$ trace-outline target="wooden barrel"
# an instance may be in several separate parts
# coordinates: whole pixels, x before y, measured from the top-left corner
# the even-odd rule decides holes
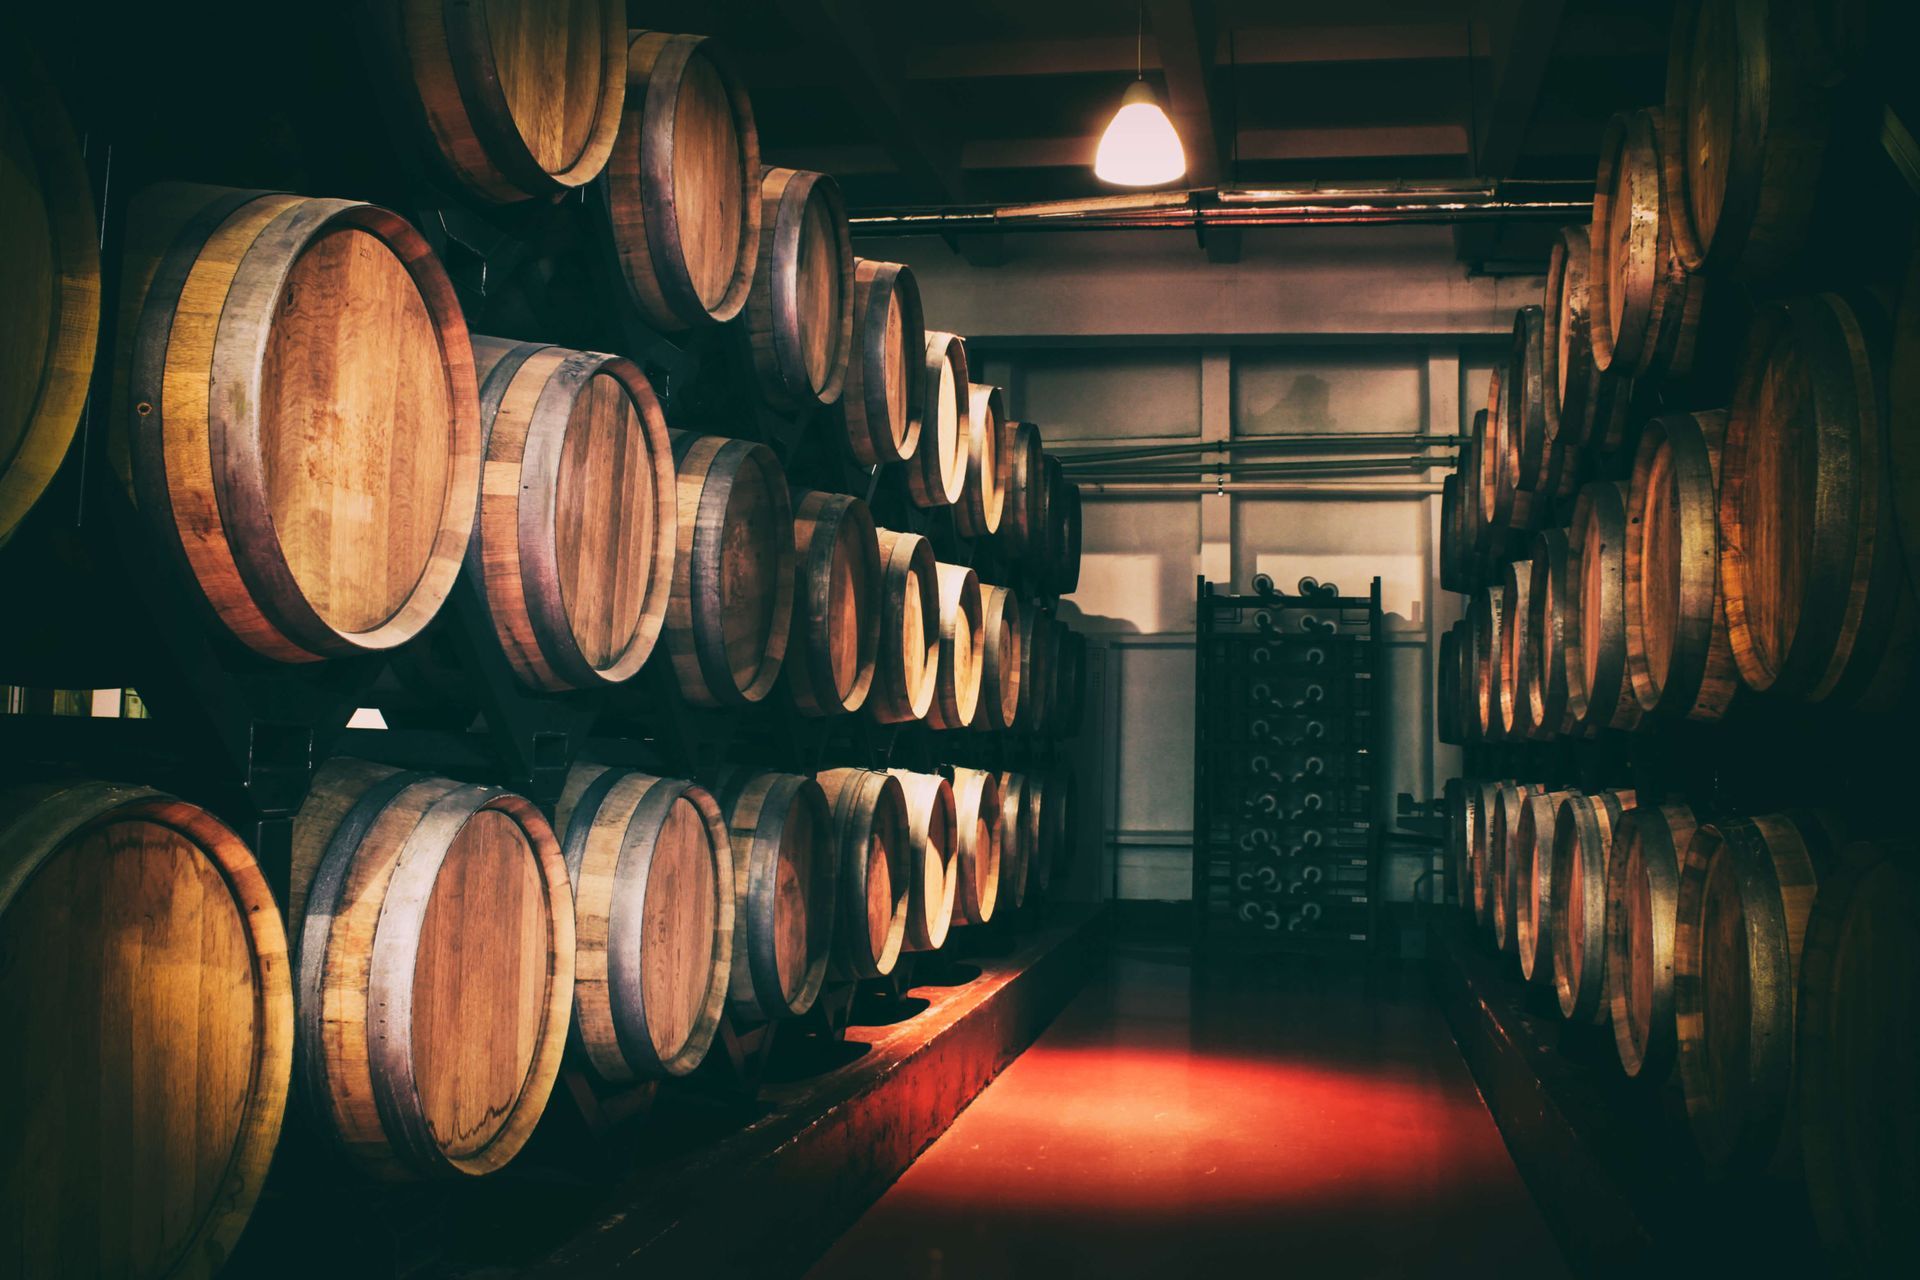
[[[1048,555],[1053,570],[1048,579],[1047,588],[1058,596],[1069,596],[1077,590],[1082,566],[1082,505],[1079,485],[1065,481],[1058,459],[1050,456],[1045,460],[1049,475],[1058,478],[1048,503],[1050,531],[1048,542]]]
[[[1665,172],[1676,251],[1687,268],[1759,281],[1780,274],[1802,247],[1819,182],[1831,119],[1828,95],[1813,82],[1795,10],[1821,7],[1794,0],[1736,4],[1733,0],[1684,0],[1676,6],[1669,49],[1663,144]]]
[[[501,650],[520,679],[535,689],[562,690],[617,684],[635,675],[653,651],[666,616],[673,573],[678,519],[676,483],[664,416],[640,368],[622,357],[477,336],[473,344],[481,382],[480,411],[486,443],[479,515],[467,553],[467,572],[484,600]]]
[[[924,508],[951,507],[961,498],[967,475],[971,429],[969,368],[965,342],[958,335],[927,329],[924,360],[924,397],[920,443],[907,467],[908,488],[915,504]]]
[[[593,181],[612,156],[627,94],[627,41],[625,7],[616,0],[493,0],[481,6],[450,0],[399,0],[374,7],[368,33],[378,71],[391,81],[398,120],[440,172],[469,193],[497,203],[558,196]]]
[[[1002,521],[1011,461],[1000,388],[976,383],[969,387],[968,475],[954,510],[956,530],[964,537],[987,537],[996,533]]]
[[[1504,582],[1486,584],[1472,599],[1469,611],[1475,679],[1475,727],[1482,739],[1497,739],[1504,736],[1501,715],[1501,660],[1505,633],[1510,624],[1508,588]]]
[[[1506,438],[1514,456],[1507,472],[1513,484],[1537,494],[1536,504],[1544,508],[1546,499],[1553,496],[1558,473],[1555,456],[1559,443],[1549,432],[1550,422],[1546,405],[1550,397],[1544,355],[1545,325],[1543,308],[1527,304],[1516,311],[1504,381],[1508,419]]]
[[[1529,798],[1545,791],[1543,784],[1511,781],[1500,785],[1495,793],[1487,841],[1487,892],[1493,942],[1498,950],[1516,957],[1518,953],[1514,887],[1521,858],[1520,827],[1527,810]]]
[[[783,664],[791,621],[795,579],[794,522],[786,476],[770,449],[758,443],[670,430],[669,435],[677,473],[678,545],[665,628],[668,651],[681,694],[699,706],[744,705],[761,701],[773,687]]]
[[[1069,861],[1076,836],[1077,780],[1071,765],[1059,762],[1037,779],[1035,797],[1036,854],[1032,878],[1037,888],[1043,892],[1049,888],[1057,873]]]
[[[1537,792],[1526,797],[1512,843],[1506,849],[1512,929],[1522,977],[1530,985],[1546,989],[1552,982],[1552,928],[1551,905],[1554,846],[1558,813],[1566,801],[1580,797],[1571,789]]]
[[[998,901],[1002,865],[1004,830],[999,780],[995,773],[955,766],[952,786],[955,799],[957,841],[955,923],[989,924]]]
[[[573,997],[573,1037],[596,1074],[610,1083],[689,1074],[705,1058],[719,1027],[731,978],[736,908],[734,861],[724,817],[711,793],[694,783],[584,762],[570,770],[555,814],[574,897],[577,943]]]
[[[997,776],[1001,807],[1002,857],[999,887],[1001,907],[1016,909],[1023,907],[1029,895],[1031,868],[1035,853],[1033,845],[1033,800],[1030,780],[1025,774],[1002,771]]]
[[[1625,569],[1627,667],[1633,692],[1645,716],[1719,720],[1731,703],[1738,684],[1720,588],[1717,507],[1718,472],[1727,416],[1724,410],[1656,417],[1642,428],[1629,489]]]
[[[983,647],[981,708],[975,727],[985,730],[1001,730],[1014,728],[1021,700],[1023,632],[1023,610],[1018,597],[1006,588],[983,584]]]
[[[1478,783],[1454,776],[1446,781],[1443,792],[1447,823],[1447,894],[1467,910],[1472,909],[1471,868],[1472,850],[1476,830],[1480,820]]]
[[[1591,302],[1591,339],[1596,367],[1622,376],[1684,375],[1691,367],[1699,318],[1706,291],[1704,278],[1688,271],[1676,247],[1662,186],[1661,111],[1656,107],[1614,115],[1603,134],[1595,189],[1588,289]]]
[[[1532,584],[1532,565],[1528,560],[1509,561],[1502,573],[1505,601],[1501,616],[1498,685],[1498,737],[1521,741],[1529,736],[1528,690],[1533,668],[1537,660],[1529,627],[1530,620],[1529,595]]]
[[[722,773],[714,790],[726,823],[733,862],[734,924],[727,1007],[733,1017],[753,1022],[800,1016],[812,1007],[825,980],[831,952],[841,868],[839,850],[825,793],[813,780],[790,774],[733,769]]]
[[[1041,732],[1045,727],[1049,709],[1047,696],[1052,684],[1052,670],[1057,641],[1053,613],[1042,603],[1037,603],[1022,610],[1020,644],[1021,654],[1020,693],[1014,727],[1029,733]]]
[[[896,769],[890,771],[902,786],[908,817],[908,870],[909,890],[903,951],[931,951],[944,946],[955,917],[958,887],[958,820],[954,789],[945,777]]]
[[[598,189],[612,245],[632,302],[649,324],[670,333],[724,323],[741,313],[753,281],[760,245],[762,206],[758,196],[761,172],[757,127],[747,89],[719,44],[702,36],[631,30],[627,35],[624,108],[620,131]]]
[[[1463,477],[1456,471],[1442,477],[1440,524],[1439,572],[1442,590],[1465,593],[1470,591],[1470,571],[1462,542],[1469,535],[1464,523],[1465,512],[1461,495]]]
[[[1840,1269],[1855,1275],[1902,1275],[1920,1255],[1920,1224],[1911,1210],[1920,1200],[1920,1158],[1916,1158],[1912,1065],[1920,1055],[1920,922],[1920,851],[1907,844],[1850,845],[1822,881],[1807,924],[1801,959],[1796,1057],[1796,1112],[1807,1193],[1821,1238]]]
[[[913,459],[919,447],[926,410],[926,335],[920,294],[912,269],[902,264],[855,258],[853,281],[853,335],[841,408],[847,437],[856,461],[868,466]]]
[[[1608,727],[1629,730],[1639,727],[1642,713],[1627,672],[1625,595],[1626,483],[1600,480],[1581,489],[1569,530],[1569,578],[1575,585],[1570,597],[1569,631],[1578,641],[1568,645],[1566,667],[1568,714],[1589,734]]]
[[[1489,409],[1478,455],[1482,489],[1482,511],[1493,526],[1503,530],[1530,530],[1544,517],[1546,503],[1524,485],[1521,467],[1520,422],[1524,400],[1521,387],[1506,385],[1513,379],[1502,369],[1497,409]],[[1497,546],[1489,550],[1490,558],[1501,559]],[[1524,315],[1516,323],[1525,325]],[[1510,533],[1501,536],[1511,542]]]
[[[1467,849],[1469,891],[1463,904],[1469,909],[1475,923],[1483,930],[1491,932],[1493,904],[1490,873],[1493,817],[1500,790],[1507,782],[1496,780],[1483,780],[1472,784],[1475,801],[1476,821],[1469,831],[1470,841]]]
[[[838,185],[828,175],[783,168],[766,168],[759,189],[762,206],[760,243],[747,305],[749,347],[762,396],[775,408],[790,409],[833,403],[841,397],[853,348],[854,264],[844,204]]]
[[[1463,733],[1458,714],[1462,701],[1458,685],[1460,670],[1458,651],[1463,627],[1459,621],[1440,635],[1436,659],[1435,732],[1441,742],[1459,746],[1467,740]]]
[[[1568,795],[1555,817],[1548,910],[1553,984],[1563,1017],[1582,1025],[1606,1025],[1612,1018],[1606,966],[1607,877],[1610,852],[1623,814],[1636,806],[1636,793],[1630,790],[1611,790],[1589,795]]]
[[[878,538],[882,566],[880,596],[880,643],[873,692],[868,701],[874,718],[882,723],[897,723],[925,719],[938,687],[944,641],[939,576],[931,545],[922,535],[879,529]]]
[[[936,563],[939,597],[939,656],[933,696],[925,718],[930,728],[946,730],[973,727],[980,713],[984,660],[982,591],[976,574],[968,567]]]
[[[783,668],[793,705],[804,715],[821,716],[857,711],[866,703],[875,676],[880,630],[880,585],[882,577],[876,528],[865,502],[847,495],[801,490],[795,507],[794,532],[796,578],[790,647]]]
[[[89,390],[100,324],[101,294],[97,220],[83,152],[56,91],[29,54],[26,41],[11,30],[0,59],[0,240],[7,245],[8,338],[0,352],[0,543],[4,542],[42,493],[71,446]]]
[[[1912,618],[1890,517],[1892,502],[1878,387],[1885,368],[1882,336],[1872,313],[1863,314],[1837,295],[1826,294],[1765,307],[1752,328],[1727,422],[1720,467],[1719,564],[1730,643],[1741,679],[1749,687],[1787,697],[1881,706],[1895,699],[1911,667]]]
[[[1591,251],[1587,227],[1564,227],[1551,248],[1544,307],[1543,374],[1548,437],[1553,443],[1548,465],[1553,477],[1550,490],[1560,497],[1576,492],[1591,457],[1615,449],[1623,433],[1630,392],[1629,382],[1616,373],[1602,372],[1595,363],[1592,341],[1592,293],[1589,274]]]
[[[1788,1175],[1798,1172],[1798,1148],[1789,1119],[1792,1095],[1795,1016],[1803,939],[1819,881],[1841,843],[1837,823],[1825,814],[1792,812],[1700,825],[1688,847],[1681,872],[1676,926],[1674,995],[1679,1071],[1695,1144],[1711,1176],[1769,1169]]]
[[[567,1036],[576,962],[575,914],[566,864],[548,821],[531,802],[505,791],[341,758],[324,764],[294,822],[289,919],[297,921],[296,1078],[319,1128],[367,1171],[381,1177],[492,1173],[511,1161],[530,1136],[554,1086]]]
[[[831,809],[833,838],[840,867],[833,965],[836,974],[852,978],[884,977],[895,968],[904,942],[911,888],[912,841],[905,793],[898,779],[886,773],[853,768],[822,771],[818,779]]]
[[[1046,514],[1044,496],[1046,478],[1040,429],[1034,424],[1025,422],[1007,423],[1008,449],[1007,492],[999,534],[1001,541],[1012,552],[1044,557],[1047,549],[1047,532],[1044,522]]]
[[[1575,608],[1570,594],[1574,588],[1570,575],[1567,530],[1549,527],[1535,535],[1528,600],[1528,636],[1534,660],[1527,666],[1527,722],[1535,737],[1565,736],[1579,728],[1568,713],[1567,662],[1576,650],[1569,633]]]
[[[1616,1048],[1625,1074],[1656,1086],[1664,1081],[1672,1069],[1677,1047],[1674,996],[1675,951],[1680,865],[1698,825],[1694,811],[1683,803],[1638,806],[1623,818],[1609,854],[1606,917],[1606,981]]]
[[[417,635],[438,612],[459,573],[475,518],[482,450],[472,346],[452,285],[424,239],[398,214],[359,202],[174,185],[152,189],[136,200],[129,219],[124,297],[121,423],[135,501],[153,538],[196,585],[222,624],[248,648],[277,661],[298,662],[392,648]]]
[[[82,780],[0,792],[0,1009],[11,1045],[1,1066],[0,1253],[10,1274],[155,1276],[209,1273],[232,1251],[266,1176],[285,1110],[294,1037],[291,975],[280,914],[253,855],[236,834],[203,809],[149,789]]]

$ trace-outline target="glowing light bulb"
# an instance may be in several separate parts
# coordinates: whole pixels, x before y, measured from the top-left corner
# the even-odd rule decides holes
[[[1173,124],[1156,99],[1151,87],[1143,80],[1136,80],[1125,92],[1120,107],[1103,134],[1097,150],[1094,167],[1096,176],[1105,182],[1127,186],[1155,186],[1175,180],[1186,172],[1184,149]]]

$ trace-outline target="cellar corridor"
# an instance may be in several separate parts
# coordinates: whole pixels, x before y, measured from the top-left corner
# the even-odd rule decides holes
[[[916,1277],[1099,1275],[1103,1277],[1274,1274],[1397,1276],[1497,1275],[1521,1266],[1536,1277],[1565,1275],[1559,1251],[1531,1201],[1418,968],[1365,971],[1306,958],[1218,977],[1195,969],[1182,949],[1117,945],[1111,959],[1030,1050],[1013,1062],[810,1272],[812,1280],[877,1275]]]

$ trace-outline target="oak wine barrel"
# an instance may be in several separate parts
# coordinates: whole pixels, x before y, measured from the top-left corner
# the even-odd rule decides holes
[[[818,783],[803,776],[735,769],[722,772],[713,790],[725,820],[733,862],[734,923],[728,994],[729,1014],[755,1023],[803,1015],[812,1007],[825,980],[830,959],[841,870],[839,849],[826,796]]]
[[[1689,271],[1681,259],[1666,206],[1669,194],[1663,187],[1661,139],[1662,112],[1656,107],[1614,115],[1603,134],[1594,200],[1588,290],[1591,303],[1591,339],[1596,367],[1620,376],[1684,375],[1691,368],[1700,313],[1707,292],[1704,278]]]
[[[1441,497],[1439,570],[1442,590],[1464,593],[1471,592],[1470,571],[1463,542],[1468,535],[1464,522],[1465,513],[1461,493],[1464,477],[1457,470],[1444,476],[1441,482]]]
[[[783,665],[788,692],[797,710],[810,717],[858,711],[866,702],[875,677],[880,631],[880,585],[882,576],[877,532],[867,505],[856,497],[816,491],[802,491],[795,506],[794,532],[796,580],[789,651]]]
[[[911,860],[915,849],[904,789],[898,779],[888,773],[841,767],[823,772],[817,777],[831,810],[831,829],[840,868],[833,966],[835,973],[852,978],[884,977],[895,969],[904,942],[911,889]]]
[[[957,842],[955,861],[957,887],[954,923],[984,925],[992,919],[999,895],[1004,837],[1000,785],[996,773],[955,766],[952,786],[955,798]]]
[[[1543,307],[1528,304],[1516,310],[1504,382],[1508,423],[1505,437],[1514,457],[1503,473],[1510,482],[1537,495],[1534,502],[1542,507],[1553,494],[1559,471],[1556,455],[1561,443],[1549,433],[1551,421],[1546,408],[1549,395],[1544,354],[1545,324]]]
[[[1717,506],[1718,473],[1727,416],[1723,411],[1657,416],[1642,428],[1629,489],[1625,567],[1626,640],[1629,677],[1634,694],[1645,716],[1713,721],[1723,717],[1739,687],[1720,588]]]
[[[1471,865],[1473,845],[1480,819],[1478,783],[1458,777],[1447,779],[1443,793],[1448,822],[1447,833],[1447,863],[1448,891],[1464,910],[1472,911]]]
[[[1006,498],[998,537],[1010,551],[1037,557],[1045,555],[1047,539],[1045,496],[1046,473],[1042,453],[1042,438],[1038,426],[1027,422],[1006,423],[1008,439],[1008,461]]]
[[[1011,453],[1000,388],[976,383],[969,387],[969,412],[967,476],[960,496],[954,507],[955,527],[963,537],[986,537],[995,534],[1002,523],[1011,462]]]
[[[483,337],[474,338],[485,452],[478,519],[467,552],[467,571],[485,603],[496,637],[512,669],[528,686],[549,691],[617,684],[635,675],[653,651],[664,623],[673,574],[678,520],[676,482],[664,415],[640,368],[621,357]]]
[[[1520,391],[1506,385],[1510,375],[1502,368],[1496,367],[1494,406],[1483,420],[1476,416],[1475,424],[1478,443],[1475,455],[1479,471],[1481,511],[1493,531],[1485,552],[1491,560],[1505,558],[1500,548],[1514,538],[1511,531],[1532,529],[1544,515],[1545,503],[1522,484],[1518,430]]]
[[[908,817],[908,870],[909,890],[903,951],[932,951],[944,946],[955,917],[959,870],[957,863],[958,838],[956,797],[952,786],[945,777],[896,769],[890,771],[902,786]]]
[[[1850,844],[1824,873],[1807,923],[1801,956],[1795,1062],[1795,1109],[1807,1194],[1822,1241],[1840,1270],[1856,1275],[1898,1275],[1920,1257],[1920,1161],[1912,1066],[1920,1057],[1920,851],[1911,843]]]
[[[835,403],[842,395],[853,346],[854,262],[844,205],[838,184],[828,175],[783,168],[766,168],[757,191],[762,202],[760,244],[746,307],[751,358],[763,398],[776,409],[797,409],[811,405]]]
[[[360,202],[168,184],[142,193],[130,214],[118,383],[127,478],[146,527],[236,639],[269,659],[290,663],[390,649],[414,637],[432,620],[454,586],[474,524],[483,450],[471,340],[451,283],[424,239],[400,215]]]
[[[1022,609],[1020,628],[1021,669],[1019,702],[1016,711],[1014,727],[1026,732],[1037,732],[1044,728],[1048,711],[1047,698],[1051,683],[1051,669],[1056,640],[1053,613],[1042,603],[1034,603]]]
[[[1760,281],[1778,274],[1802,248],[1819,183],[1831,118],[1829,96],[1813,80],[1808,47],[1795,11],[1821,7],[1806,0],[1683,0],[1675,8],[1668,58],[1663,148],[1670,220],[1680,260],[1690,269]]]
[[[481,5],[449,0],[394,0],[368,8],[376,24],[369,32],[379,69],[391,79],[400,123],[447,176],[470,193],[497,203],[557,196],[593,181],[612,155],[628,88],[626,14],[618,0],[491,0]]]
[[[493,1173],[514,1158],[531,1134],[555,1083],[568,1032],[576,962],[575,912],[566,864],[548,821],[530,801],[506,791],[355,760],[335,759],[322,766],[294,822],[289,920],[297,921],[296,1078],[319,1129],[368,1172],[385,1178]]]
[[[877,536],[881,559],[880,598],[880,645],[873,688],[867,704],[875,719],[882,723],[902,723],[926,718],[938,688],[944,642],[939,575],[931,544],[922,535],[880,529]]]
[[[1049,529],[1047,554],[1050,568],[1046,583],[1047,589],[1058,596],[1069,596],[1077,590],[1081,574],[1083,525],[1081,492],[1078,484],[1066,481],[1059,459],[1049,454],[1045,460],[1051,491],[1047,504]]]
[[[1838,823],[1825,814],[1797,812],[1700,825],[1684,857],[1678,897],[1674,989],[1679,1071],[1693,1137],[1710,1176],[1769,1169],[1788,1174],[1797,1172],[1798,1146],[1790,1125],[1795,1019],[1802,946],[1818,883],[1841,843]]]
[[[724,817],[711,793],[694,783],[584,762],[570,770],[555,813],[574,896],[577,946],[573,990],[573,1038],[597,1075],[608,1082],[687,1075],[704,1060],[719,1027],[731,979],[736,911],[733,856]]]
[[[719,44],[703,36],[634,30],[627,33],[624,101],[620,131],[597,189],[613,249],[631,301],[650,325],[671,333],[724,323],[741,313],[754,279],[761,239],[760,160],[757,127],[747,89]]]
[[[920,446],[926,409],[926,334],[920,294],[912,269],[902,264],[855,258],[853,278],[853,328],[844,393],[840,402],[847,438],[855,459],[864,466],[911,460]]]
[[[1463,627],[1458,621],[1440,635],[1436,663],[1435,722],[1438,740],[1453,745],[1462,745],[1467,739],[1463,733],[1459,715],[1461,700],[1458,682],[1460,664],[1458,648]]]
[[[98,228],[90,182],[78,138],[57,93],[28,50],[27,42],[11,29],[0,57],[0,243],[7,245],[0,294],[8,299],[8,338],[0,347],[0,544],[4,542],[44,491],[70,448],[89,391],[100,325],[101,293]]]
[[[1600,371],[1595,362],[1592,341],[1592,292],[1589,276],[1591,253],[1588,228],[1573,226],[1562,229],[1551,249],[1544,306],[1543,367],[1548,437],[1554,444],[1548,465],[1553,477],[1550,490],[1559,497],[1576,493],[1590,458],[1616,448],[1624,434],[1631,383],[1617,373]]]
[[[1035,856],[1034,841],[1032,781],[1026,774],[1002,771],[997,776],[1001,807],[1002,858],[999,887],[1001,908],[1018,910],[1025,905],[1030,892],[1032,864]]]
[[[983,647],[981,707],[974,727],[985,730],[1001,730],[1014,728],[1022,697],[1023,639],[1023,609],[1017,596],[1006,588],[983,584]]]
[[[1527,723],[1534,737],[1550,737],[1570,735],[1578,729],[1568,711],[1567,663],[1577,659],[1577,647],[1569,633],[1573,610],[1567,531],[1552,527],[1536,534],[1532,549],[1530,586],[1528,592],[1528,637],[1533,657],[1526,674]]]
[[[1634,808],[1638,798],[1632,790],[1611,790],[1589,795],[1571,794],[1561,804],[1554,826],[1548,913],[1551,931],[1552,979],[1562,1016],[1581,1025],[1606,1025],[1611,1019],[1611,1003],[1607,983],[1607,877],[1611,849],[1623,815]]]
[[[924,398],[920,442],[907,468],[908,488],[915,504],[924,508],[951,507],[960,499],[967,479],[971,426],[969,368],[965,342],[958,335],[927,329],[924,353]]]
[[[1068,738],[1078,733],[1083,725],[1086,697],[1086,637],[1079,632],[1061,623],[1060,641],[1055,666],[1056,712],[1051,725],[1055,738]]]
[[[1511,624],[1507,584],[1503,582],[1485,584],[1474,596],[1469,607],[1475,681],[1474,700],[1475,711],[1474,724],[1480,738],[1490,740],[1504,737],[1501,717],[1502,693],[1501,685],[1504,636]]]
[[[1568,714],[1589,734],[1608,727],[1630,731],[1641,726],[1642,713],[1627,672],[1625,550],[1626,534],[1626,483],[1599,480],[1581,489],[1569,530],[1569,576],[1572,584],[1568,630],[1577,637],[1577,647],[1569,643],[1566,665]]]
[[[1916,247],[1905,273],[1894,322],[1888,375],[1885,465],[1892,497],[1892,520],[1902,548],[1911,592],[1920,599],[1920,246]]]
[[[1530,631],[1529,595],[1532,584],[1532,566],[1530,560],[1510,561],[1503,569],[1504,604],[1501,615],[1498,685],[1498,736],[1510,740],[1523,740],[1530,736],[1528,694],[1531,674],[1537,659]]]
[[[1553,857],[1558,812],[1566,801],[1580,796],[1575,790],[1553,790],[1527,795],[1506,856],[1511,926],[1522,977],[1531,986],[1546,988],[1552,981],[1552,920],[1550,912],[1554,866]]]
[[[1490,871],[1494,809],[1498,801],[1500,789],[1511,783],[1501,780],[1483,780],[1472,784],[1475,801],[1476,820],[1469,832],[1470,840],[1467,848],[1469,892],[1463,905],[1468,907],[1476,924],[1483,930],[1491,932],[1493,925],[1493,898]]]
[[[1057,871],[1065,865],[1072,851],[1076,827],[1077,786],[1075,774],[1070,764],[1058,761],[1035,781],[1035,850],[1034,869],[1030,874],[1036,888],[1043,892],[1050,887]]]
[[[983,679],[983,598],[977,575],[969,567],[936,563],[939,598],[939,651],[934,693],[925,718],[930,728],[943,730],[971,728],[979,717]]]
[[[1732,656],[1747,687],[1784,697],[1881,707],[1895,700],[1910,676],[1914,632],[1911,596],[1899,565],[1879,382],[1885,372],[1885,348],[1879,318],[1833,293],[1763,307],[1751,331],[1727,422],[1720,467],[1719,568]]]
[[[239,836],[202,808],[143,787],[79,780],[0,791],[0,1013],[13,1049],[1,1056],[0,1255],[13,1275],[208,1275],[232,1252],[263,1184],[283,1121],[293,1050],[292,979],[280,914],[258,864]]]
[[[1675,953],[1680,867],[1699,822],[1693,810],[1683,803],[1637,806],[1621,821],[1609,853],[1606,916],[1606,982],[1616,1049],[1625,1074],[1658,1086],[1672,1070],[1677,1050],[1674,995]]]
[[[1520,829],[1530,798],[1545,791],[1543,784],[1526,782],[1505,782],[1496,789],[1488,836],[1486,870],[1492,937],[1496,950],[1518,957],[1518,938],[1515,916],[1514,885],[1521,858]]]
[[[786,477],[772,451],[758,443],[679,431],[668,432],[677,474],[678,545],[664,630],[678,689],[689,702],[702,706],[746,705],[764,699],[780,674],[789,637],[795,582],[794,521]]]

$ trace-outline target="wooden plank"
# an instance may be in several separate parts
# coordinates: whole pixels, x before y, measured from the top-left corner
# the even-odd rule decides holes
[[[1219,126],[1219,105],[1212,90],[1214,75],[1213,17],[1209,0],[1148,0],[1154,42],[1160,54],[1169,100],[1167,105],[1186,152],[1187,167],[1186,183],[1190,186],[1212,186],[1223,180],[1228,170],[1228,133]]]
[[[1476,167],[1478,176],[1495,180],[1512,176],[1532,121],[1549,60],[1558,40],[1566,0],[1501,0],[1492,6],[1488,32],[1488,56],[1475,67],[1484,66],[1484,74],[1476,74]]]

